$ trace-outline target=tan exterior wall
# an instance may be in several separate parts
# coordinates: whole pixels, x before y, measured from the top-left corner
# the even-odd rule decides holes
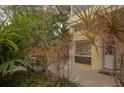
[[[93,69],[97,70],[102,69],[103,64],[102,66],[103,62],[103,48],[101,47],[97,47],[98,51],[98,54],[96,48],[93,46],[91,46],[91,66],[89,66]],[[72,46],[70,50],[70,62],[74,64],[75,63],[75,67],[76,66],[78,66],[83,67],[83,68],[88,66],[89,65],[85,65],[81,63],[76,63],[73,61],[75,61],[75,41],[82,40],[88,40],[82,35],[81,34],[78,30],[77,33],[76,31],[73,35],[72,43],[71,47]],[[98,40],[97,45],[100,46],[102,42],[100,40],[99,42]]]
[[[91,50],[91,55],[92,61],[91,59],[92,63],[92,68],[98,70],[103,68],[103,47],[100,47],[100,46],[102,42],[103,41],[100,41],[98,42],[97,43],[98,46],[96,50],[96,47],[92,45]],[[98,51],[97,52],[97,50],[98,50]]]

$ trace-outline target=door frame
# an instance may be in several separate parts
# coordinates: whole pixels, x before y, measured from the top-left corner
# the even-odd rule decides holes
[[[105,54],[106,56],[105,51],[105,46],[106,48],[105,44],[105,40],[103,40],[103,65],[102,63],[103,67],[102,65],[103,69],[113,70],[110,68],[105,68]],[[117,55],[113,54],[113,67],[114,65],[114,61],[116,56]],[[113,49],[113,51],[114,51],[114,50]]]

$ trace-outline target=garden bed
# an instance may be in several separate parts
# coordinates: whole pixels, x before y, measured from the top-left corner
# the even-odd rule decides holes
[[[0,87],[67,87],[65,86],[75,87],[76,85],[70,82],[66,79],[56,79],[55,77],[49,76],[49,77],[44,74],[39,73],[35,72],[33,72],[30,74],[26,71],[15,71],[12,75],[8,75],[3,78],[0,79]]]

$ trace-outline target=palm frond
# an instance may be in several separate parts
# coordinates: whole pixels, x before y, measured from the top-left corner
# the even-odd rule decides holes
[[[15,59],[13,60],[12,60],[5,62],[1,64],[0,65],[0,74],[3,76],[10,72],[14,70],[14,66],[17,64],[20,64],[18,65],[22,66],[28,70],[28,69],[32,69],[32,65],[30,64],[28,60],[25,60]]]
[[[106,27],[103,27],[107,29],[106,30],[107,34],[112,35],[114,37],[120,42],[124,43],[120,36],[119,37],[120,32],[124,32],[123,29],[124,28],[122,20],[122,16],[124,16],[124,9],[123,8],[121,9],[118,8],[118,6],[111,6],[108,11],[108,9],[104,9],[103,12],[102,12],[99,14],[97,15],[101,16],[101,19],[105,20],[100,23],[104,24],[102,25]]]
[[[1,23],[0,27],[0,31],[3,31],[3,27],[4,27],[6,22],[8,18],[7,18]]]
[[[97,19],[97,14],[100,12],[101,8],[100,6],[94,7],[96,6],[91,6],[90,8],[86,9],[85,9],[79,13],[77,13],[74,9],[75,14],[78,16],[81,21],[82,25],[82,31],[79,32],[83,35],[82,36],[86,37],[86,38],[89,42],[90,44],[94,46],[97,47],[96,43],[97,39],[97,37],[100,33],[99,30],[98,32],[96,28],[95,28],[97,24],[98,23],[100,23],[96,21]],[[96,47],[97,55],[98,53],[98,51]]]
[[[32,66],[28,60],[20,60],[18,59],[13,62],[16,63],[26,68],[27,69],[31,69],[32,67]]]

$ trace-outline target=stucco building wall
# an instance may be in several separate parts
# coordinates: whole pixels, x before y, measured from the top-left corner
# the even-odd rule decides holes
[[[69,58],[70,62],[71,63],[72,63],[78,66],[82,66],[82,67],[86,66],[87,68],[87,66],[93,69],[98,70],[102,68],[103,64],[103,48],[100,46],[102,42],[102,40],[100,40],[97,42],[96,43],[98,46],[96,51],[96,46],[95,48],[92,44],[91,47],[91,65],[88,65],[80,63],[75,63],[75,41],[82,40],[87,40],[87,38],[82,35],[81,34],[81,33],[77,31],[78,32],[76,32],[73,34],[72,43],[70,50],[70,60]],[[98,54],[97,52],[98,49]]]

